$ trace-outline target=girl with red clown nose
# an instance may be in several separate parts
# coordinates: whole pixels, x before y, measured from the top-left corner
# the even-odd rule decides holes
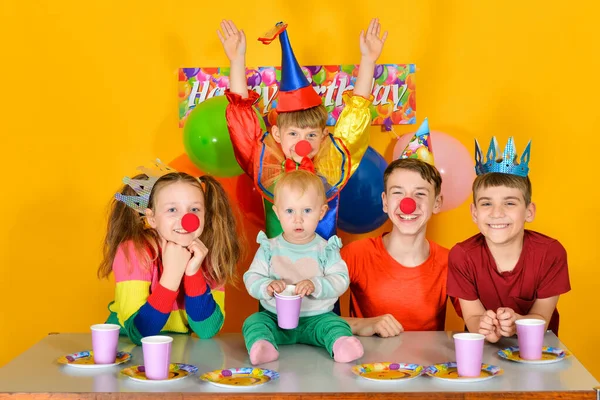
[[[121,334],[129,337],[133,343],[140,345],[143,337],[156,335],[162,332],[183,333],[195,332],[200,338],[209,338],[218,333],[224,323],[224,284],[232,281],[240,254],[235,220],[224,189],[213,177],[204,175],[198,178],[176,171],[158,161],[148,168],[139,167],[144,173],[124,180],[125,186],[116,195],[112,204],[104,247],[104,258],[98,272],[99,277],[107,277],[113,272],[116,284],[115,299],[108,306],[110,314],[106,322],[121,326]]]

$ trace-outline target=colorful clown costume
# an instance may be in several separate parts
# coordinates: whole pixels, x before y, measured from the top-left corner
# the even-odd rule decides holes
[[[371,123],[371,113],[369,107],[374,97],[367,99],[357,95],[344,94],[343,97],[345,106],[338,119],[333,134],[329,133],[324,139],[318,152],[312,160],[316,174],[320,177],[323,183],[328,203],[328,210],[315,231],[326,240],[336,234],[337,216],[340,192],[358,166],[369,144],[369,136],[368,129]],[[263,196],[266,216],[266,234],[270,239],[282,233],[280,224],[272,209],[274,185],[285,172],[284,166],[286,157],[279,143],[276,142],[271,133],[263,129],[253,106],[260,96],[251,90],[247,99],[228,90],[224,92],[229,102],[226,111],[226,117],[235,155],[240,166],[254,181],[257,188]],[[305,110],[322,104],[322,100],[308,81],[298,63],[291,47],[285,26],[282,26],[273,37],[269,37],[269,42],[279,35],[282,51],[282,72],[278,95],[277,113]]]

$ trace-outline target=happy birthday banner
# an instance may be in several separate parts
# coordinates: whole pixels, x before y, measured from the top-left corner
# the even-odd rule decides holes
[[[374,100],[370,108],[374,125],[405,124],[414,124],[416,120],[415,64],[385,64],[375,66],[373,91]],[[229,86],[229,68],[181,68],[179,72],[179,126],[183,127],[190,112],[198,104],[213,97],[222,95]],[[301,67],[304,73],[322,99],[329,114],[327,125],[334,126],[344,106],[342,94],[353,89],[359,70],[358,65],[327,65],[325,66],[309,66]],[[280,67],[261,67],[254,69],[247,68],[246,72],[248,89],[257,92],[260,96],[255,106],[262,115],[267,125],[273,125],[276,120],[277,93],[281,74]]]

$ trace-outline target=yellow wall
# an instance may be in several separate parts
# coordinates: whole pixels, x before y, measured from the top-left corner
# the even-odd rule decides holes
[[[598,6],[577,7],[578,2],[476,1],[400,1],[380,6],[375,2],[292,1],[248,2],[175,2],[121,1],[28,1],[7,0],[0,2],[0,32],[3,44],[0,65],[0,150],[5,170],[0,207],[2,218],[0,232],[0,366],[52,331],[86,331],[90,324],[104,320],[113,283],[96,279],[107,203],[123,175],[157,156],[168,162],[183,153],[181,134],[177,127],[177,68],[181,66],[221,66],[227,64],[215,34],[221,17],[233,18],[249,34],[249,65],[278,65],[279,51],[253,40],[274,22],[283,19],[291,23],[293,46],[302,64],[358,63],[357,34],[371,16],[379,16],[390,34],[381,62],[417,64],[418,121],[428,115],[432,128],[450,133],[471,149],[475,135],[485,142],[494,134],[503,142],[513,134],[520,149],[530,137],[533,141],[531,172],[539,215],[531,227],[558,238],[568,249],[573,291],[561,299],[561,338],[589,369],[600,379],[599,353],[595,339],[600,327],[597,268],[600,219],[595,205],[599,190],[593,185],[600,146],[597,95],[600,90],[596,21]],[[465,206],[437,217],[431,223],[430,237],[448,247],[476,232]],[[393,145],[390,135],[373,127],[373,146],[390,158]],[[242,316],[253,311],[253,307],[230,312],[226,330],[239,331]],[[246,296],[231,292],[227,309],[232,310],[231,299]],[[396,128],[401,134],[414,130],[415,126]]]

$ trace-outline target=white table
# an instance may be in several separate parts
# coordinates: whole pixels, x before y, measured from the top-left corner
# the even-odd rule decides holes
[[[351,365],[368,362],[394,361],[430,365],[455,360],[452,332],[406,332],[395,338],[360,338],[365,348],[365,356],[356,362],[347,364],[335,363],[324,349],[305,345],[280,346],[280,359],[259,367],[279,371],[279,379],[259,387],[228,389],[216,387],[194,376],[170,383],[142,383],[133,381],[118,372],[123,368],[143,363],[141,347],[136,347],[126,338],[121,338],[119,349],[133,353],[133,359],[127,363],[105,369],[83,370],[55,363],[58,357],[79,351],[91,349],[91,334],[61,334],[49,335],[0,369],[0,398],[39,399],[111,399],[156,397],[163,399],[186,399],[211,393],[220,397],[238,397],[242,393],[252,394],[251,398],[267,398],[278,399],[287,397],[318,398],[334,397],[351,399],[366,398],[433,398],[478,399],[494,397],[511,398],[524,395],[528,398],[580,398],[597,399],[593,388],[600,385],[574,356],[558,363],[545,365],[528,365],[503,360],[496,354],[499,349],[517,344],[515,339],[504,340],[494,345],[486,344],[483,362],[504,368],[504,374],[483,382],[473,383],[444,382],[424,375],[410,381],[374,382],[357,377],[351,371]],[[185,335],[174,335],[172,361],[193,364],[199,368],[198,374],[218,369],[250,366],[248,357],[241,334],[222,334],[210,340],[202,340]],[[566,349],[554,334],[547,332],[544,344]]]

